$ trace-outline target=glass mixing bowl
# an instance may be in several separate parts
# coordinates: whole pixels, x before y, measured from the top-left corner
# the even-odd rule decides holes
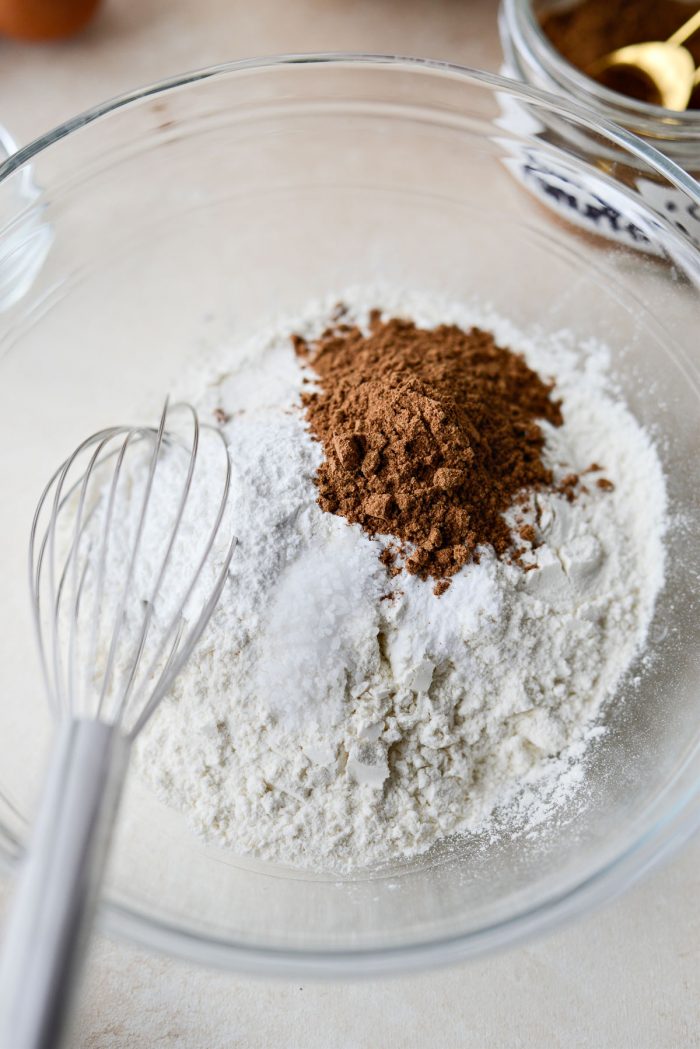
[[[651,632],[652,659],[639,665],[607,712],[607,732],[592,750],[584,808],[524,839],[449,841],[415,863],[349,877],[305,874],[250,861],[204,845],[132,775],[129,782],[105,887],[103,914],[108,927],[152,947],[248,971],[324,975],[367,974],[464,958],[543,929],[619,892],[698,826],[700,631],[697,584],[700,561],[700,414],[698,365],[700,256],[687,237],[609,171],[602,172],[576,153],[574,136],[547,130],[565,125],[608,141],[647,177],[682,194],[689,208],[700,208],[700,188],[662,155],[579,108],[500,78],[435,63],[384,58],[315,56],[241,63],[193,74],[121,97],[65,124],[9,158],[0,169],[0,465],[2,501],[0,660],[0,847],[9,864],[22,852],[41,776],[51,727],[37,667],[24,569],[30,520],[37,494],[56,463],[80,438],[108,423],[156,417],[164,393],[202,349],[247,336],[271,315],[352,284],[380,281],[456,297],[481,297],[525,331],[563,329],[610,344],[617,384],[639,419],[655,433],[667,475],[674,516],[668,578]],[[603,237],[573,209],[570,222],[546,203],[570,186],[598,203],[605,224]]]

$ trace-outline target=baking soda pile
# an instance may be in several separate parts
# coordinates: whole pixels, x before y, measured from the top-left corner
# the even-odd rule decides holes
[[[475,324],[494,334],[496,343],[523,354],[529,368],[556,384],[552,395],[561,401],[562,425],[542,421],[543,462],[554,483],[534,489],[505,516],[520,546],[517,560],[500,557],[484,544],[436,596],[435,577],[386,570],[392,537],[319,507],[317,473],[324,462],[323,445],[311,437],[301,397],[314,387],[290,340],[293,333],[312,343],[327,329],[334,302],[317,304],[244,347],[222,349],[196,401],[202,416],[221,421],[234,465],[230,514],[239,540],[226,589],[199,649],[137,743],[141,775],[205,837],[238,852],[285,864],[339,870],[411,857],[452,833],[480,832],[510,807],[522,824],[542,811],[536,799],[545,796],[550,806],[567,797],[598,714],[643,644],[664,572],[665,487],[655,448],[622,404],[610,398],[606,354],[600,346],[577,346],[567,334],[526,339],[497,316],[430,297],[362,290],[344,295],[344,322],[369,331],[371,309],[380,305],[383,318],[404,318],[425,329],[449,323],[466,330]],[[593,464],[604,467],[605,486],[581,481],[573,499],[565,480]]]

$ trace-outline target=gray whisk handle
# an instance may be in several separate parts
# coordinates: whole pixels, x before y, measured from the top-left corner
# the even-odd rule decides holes
[[[102,876],[131,744],[118,728],[92,720],[74,719],[59,726],[34,831],[19,877],[19,882],[6,930],[0,962],[0,1049],[45,1049],[59,1045],[91,921]]]

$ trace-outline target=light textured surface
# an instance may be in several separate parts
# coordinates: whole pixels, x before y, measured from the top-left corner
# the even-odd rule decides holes
[[[533,944],[483,961],[419,976],[345,984],[259,981],[199,969],[98,937],[89,957],[72,1049],[136,1049],[161,1046],[171,1049],[522,1049],[692,1049],[700,1044],[700,917],[697,906],[700,883],[700,845],[698,841],[664,869],[600,913]]]
[[[700,849],[697,844],[672,865],[606,911],[531,946],[477,963],[415,977],[350,984],[267,983],[240,979],[146,956],[143,952],[100,940],[93,953],[78,1026],[80,1049],[119,1049],[158,1044],[179,1049],[438,1049],[662,1049],[689,1049],[700,1044],[700,990],[698,893]]]
[[[198,969],[99,938],[93,946],[72,1044],[75,1049],[128,1049],[150,1045],[191,1049],[494,1049],[579,1049],[684,1049],[700,1045],[700,841],[605,911],[538,942],[477,964],[399,980],[352,984],[265,983]],[[0,41],[3,90],[0,118],[22,143],[73,113],[117,92],[183,70],[242,56],[283,51],[362,50],[420,54],[495,69],[500,59],[495,27],[495,0],[255,0],[111,0],[90,29],[77,40],[53,47],[28,47]]]

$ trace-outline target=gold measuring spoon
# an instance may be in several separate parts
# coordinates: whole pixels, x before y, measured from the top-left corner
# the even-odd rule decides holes
[[[700,10],[665,41],[644,42],[620,48],[602,57],[587,70],[596,80],[610,70],[640,74],[658,95],[660,106],[678,112],[686,110],[695,86],[700,84],[700,70],[696,69],[695,62],[689,50],[682,45],[700,28]]]

